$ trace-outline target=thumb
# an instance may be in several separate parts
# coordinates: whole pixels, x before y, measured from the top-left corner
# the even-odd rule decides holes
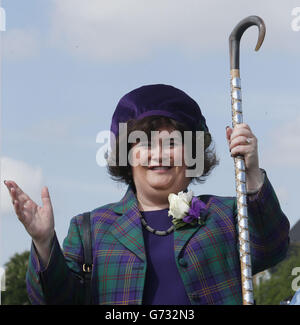
[[[228,126],[226,126],[226,138],[229,145],[231,135],[233,131],[232,128],[231,128]]]
[[[52,207],[51,201],[48,189],[45,185],[42,189],[41,193],[41,197],[44,208],[45,207],[53,208]]]

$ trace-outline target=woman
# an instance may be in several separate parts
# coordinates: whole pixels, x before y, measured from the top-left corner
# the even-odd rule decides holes
[[[127,192],[119,202],[107,204],[90,212],[93,250],[92,297],[94,304],[172,304],[176,305],[195,304],[242,304],[238,241],[236,226],[236,199],[232,197],[222,197],[210,195],[193,196],[188,187],[191,182],[202,182],[218,162],[211,144],[211,138],[206,122],[197,103],[181,90],[165,85],[149,85],[133,90],[121,99],[113,115],[111,127],[113,141],[108,170],[114,179],[128,184]],[[33,304],[68,304],[83,303],[84,296],[81,280],[83,258],[82,237],[82,213],[72,218],[68,234],[64,242],[62,252],[55,234],[53,210],[48,190],[45,186],[41,192],[43,205],[39,207],[12,181],[6,181],[17,215],[32,239],[31,257],[27,274],[27,284],[29,296]],[[247,196],[252,264],[253,273],[259,272],[276,264],[284,258],[288,247],[289,222],[281,210],[275,193],[264,170],[259,168],[257,140],[247,124],[240,124],[233,129],[227,126],[226,133],[231,156],[244,155],[247,181]],[[205,162],[202,175],[187,176],[194,168],[200,158]],[[200,157],[198,152],[197,131],[202,131],[204,135],[204,149]],[[193,133],[189,143],[182,140],[188,131]],[[192,158],[198,155],[195,160],[185,160],[187,151],[192,153]],[[123,164],[124,152],[130,163]],[[138,139],[134,131],[144,132]],[[151,131],[161,131],[151,138]]]

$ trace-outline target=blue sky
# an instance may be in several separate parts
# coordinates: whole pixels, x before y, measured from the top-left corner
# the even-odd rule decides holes
[[[118,201],[126,190],[126,186],[115,183],[108,176],[105,168],[96,165],[96,154],[101,145],[95,141],[98,132],[109,129],[111,117],[118,100],[127,92],[142,85],[156,83],[170,84],[185,91],[199,103],[214,139],[220,163],[205,184],[190,187],[196,194],[235,195],[233,162],[229,154],[225,137],[225,125],[231,125],[228,37],[235,24],[248,15],[256,14],[264,18],[267,28],[266,39],[260,51],[254,52],[257,30],[253,27],[244,34],[241,45],[241,69],[244,121],[249,124],[259,141],[260,166],[265,169],[277,193],[283,210],[293,225],[300,217],[297,203],[299,191],[300,141],[299,77],[300,31],[292,31],[291,22],[298,17],[292,16],[292,9],[300,6],[298,1],[252,1],[153,0],[149,1],[134,0],[86,1],[72,0],[2,0],[1,5],[6,11],[6,31],[1,33],[1,178],[0,265],[4,264],[13,254],[30,248],[31,240],[14,214],[3,180],[12,179],[40,205],[41,186],[48,185],[54,209],[56,231],[61,243],[67,232],[71,217],[110,202]]]

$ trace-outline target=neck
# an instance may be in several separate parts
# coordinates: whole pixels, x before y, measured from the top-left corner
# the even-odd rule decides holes
[[[141,193],[137,193],[138,206],[140,211],[145,211],[160,210],[164,209],[169,208],[168,194],[166,195],[161,195],[153,197],[147,197]]]

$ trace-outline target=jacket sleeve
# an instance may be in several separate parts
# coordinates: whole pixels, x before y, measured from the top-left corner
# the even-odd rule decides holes
[[[32,243],[26,279],[27,290],[29,298],[32,304],[82,304],[84,303],[84,288],[81,274],[82,256],[82,248],[81,237],[78,228],[77,219],[75,216],[71,221],[68,234],[63,244],[63,252],[61,249],[56,234],[53,239],[49,261],[45,268],[41,263],[37,251],[33,243]]]
[[[289,244],[289,231],[290,225],[288,219],[282,211],[276,194],[267,176],[266,172],[262,170],[265,175],[263,185],[257,194],[249,196],[247,196],[248,214],[248,223],[250,243],[252,269],[252,273],[255,274],[273,266],[281,261],[285,258]]]

